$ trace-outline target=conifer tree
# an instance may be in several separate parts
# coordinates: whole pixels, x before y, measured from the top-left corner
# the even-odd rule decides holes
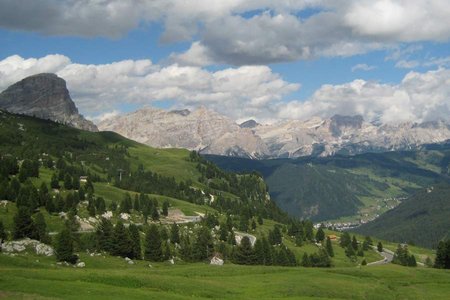
[[[49,198],[50,198],[48,188],[46,183],[44,182],[42,182],[40,187],[39,190],[39,206],[46,206],[46,204]]]
[[[334,257],[334,252],[332,244],[330,237],[327,237],[326,242],[326,250],[328,254],[330,257]]]
[[[64,177],[64,188],[67,190],[71,190],[72,188],[72,178],[69,173],[66,173]]]
[[[344,248],[347,248],[351,243],[351,238],[348,232],[345,232],[341,235],[340,240],[340,246]]]
[[[301,266],[306,267],[311,267],[311,262],[309,257],[307,253],[305,252],[303,255],[301,263]]]
[[[123,257],[133,257],[132,244],[131,238],[130,238],[128,230],[125,227],[122,221],[119,220],[114,228],[113,235],[113,244],[114,246],[112,250],[113,250],[111,254]]]
[[[138,227],[134,224],[130,224],[129,229],[129,234],[131,239],[132,251],[132,258],[139,259],[141,259],[142,255],[140,235]]]
[[[227,239],[228,244],[232,245],[236,245],[236,238],[234,232],[235,231],[230,231],[230,232]]]
[[[50,184],[51,188],[55,189],[59,189],[60,187],[58,177],[56,173],[52,173],[54,174],[52,175]]]
[[[162,208],[162,215],[167,217],[168,215],[169,203],[166,199],[163,203]]]
[[[264,235],[262,238],[263,253],[264,255],[263,260],[263,264],[266,265],[272,265],[274,260],[273,257],[273,248],[270,244],[268,240]]]
[[[450,269],[450,240],[445,241],[441,240],[438,244],[438,246],[436,252],[436,256],[434,264],[434,268],[445,269]]]
[[[237,264],[241,264],[250,265],[256,264],[257,260],[257,258],[254,250],[251,244],[249,237],[245,236],[241,239],[241,242],[239,246],[238,246],[236,250],[234,259]]]
[[[155,224],[151,224],[148,229],[146,233],[145,241],[145,245],[144,256],[146,260],[153,261],[162,261],[163,257],[160,233],[157,226]]]
[[[179,226],[174,222],[171,227],[170,239],[171,243],[175,244],[179,244],[180,243]]]
[[[159,212],[157,206],[153,205],[152,208],[152,220],[155,221],[159,220]]]
[[[358,242],[355,236],[353,235],[351,244],[355,252],[356,250],[357,252],[358,246]]]
[[[50,215],[52,213],[55,212],[55,206],[53,198],[49,197],[46,203],[45,208]]]
[[[136,211],[140,211],[140,200],[138,194],[135,194],[135,196],[133,208]]]
[[[77,190],[80,188],[80,180],[78,176],[74,175],[72,178],[72,189]]]
[[[255,231],[257,226],[255,221],[256,220],[252,219],[251,226],[252,231]]]
[[[195,259],[199,260],[203,260],[207,258],[212,254],[213,246],[213,239],[209,228],[205,226],[201,226],[197,232],[195,241],[193,247],[193,254]]]
[[[180,252],[181,258],[185,261],[191,261],[193,258],[193,251],[191,242],[189,236],[189,234],[186,234],[182,236],[180,243]]]
[[[323,242],[325,238],[325,234],[323,228],[321,227],[319,227],[318,231],[317,229],[316,237],[316,241],[319,242]]]
[[[58,261],[65,261],[72,264],[76,263],[76,262],[78,258],[74,253],[73,246],[73,239],[71,230],[67,227],[63,227],[65,228],[58,234],[56,241],[56,246],[55,250],[56,254],[56,257]]]
[[[2,220],[0,220],[0,244],[6,240],[7,238],[7,234],[5,230],[4,225]],[[0,249],[1,251],[1,246]]]
[[[27,237],[34,238],[36,233],[36,229],[32,220],[31,215],[29,208],[23,206],[19,206],[16,214],[14,217],[14,228],[13,235],[14,239],[18,239]]]
[[[383,246],[381,242],[378,242],[377,247],[377,251],[379,252],[383,252]]]
[[[36,230],[36,238],[40,241],[44,243],[49,244],[51,241],[50,237],[47,232],[47,227],[43,214],[40,212],[34,216],[34,226]]]
[[[104,214],[106,210],[106,205],[105,201],[103,197],[97,197],[95,201],[95,205],[96,213],[100,215]]]
[[[104,251],[111,252],[112,252],[114,247],[113,236],[113,232],[114,230],[113,225],[110,220],[109,220],[105,218],[101,218],[100,221],[97,226],[96,231],[96,236],[97,242],[99,249]]]

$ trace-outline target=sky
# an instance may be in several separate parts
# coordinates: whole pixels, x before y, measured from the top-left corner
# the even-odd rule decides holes
[[[27,76],[43,72],[53,72],[65,79],[73,99],[82,114],[96,122],[146,106],[168,109],[207,107],[240,122],[252,118],[260,122],[273,122],[285,119],[308,119],[316,116],[326,118],[335,114],[364,116],[365,120],[386,123],[450,120],[450,1],[446,0],[205,0],[77,0],[0,0],[0,91]]]

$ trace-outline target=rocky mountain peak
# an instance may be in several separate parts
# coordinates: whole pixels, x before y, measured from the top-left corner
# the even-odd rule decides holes
[[[64,79],[60,78],[56,74],[46,73],[41,73],[26,78],[10,86],[0,94],[0,108],[4,109],[12,113],[23,114],[66,124],[80,129],[92,131],[98,131],[97,127],[78,113],[78,110],[71,98]]]
[[[244,122],[239,125],[242,128],[254,128],[260,125],[260,124],[255,121],[256,120],[251,119],[249,120],[248,120]]]
[[[347,129],[355,130],[353,129],[361,129],[364,121],[363,117],[359,115],[349,116],[337,115],[335,115],[331,117],[330,122],[330,131],[332,132],[333,136],[338,136],[342,135]]]

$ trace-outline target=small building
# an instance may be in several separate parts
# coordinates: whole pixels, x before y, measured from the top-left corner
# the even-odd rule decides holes
[[[328,235],[328,237],[329,237],[331,241],[336,241],[337,240],[337,236],[335,235]]]
[[[80,183],[86,183],[87,182],[88,176],[80,176]]]

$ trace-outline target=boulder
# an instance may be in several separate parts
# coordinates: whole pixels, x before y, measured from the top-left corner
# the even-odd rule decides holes
[[[215,256],[211,259],[210,263],[211,265],[215,265],[222,266],[224,263],[224,261],[220,258],[216,256]]]

